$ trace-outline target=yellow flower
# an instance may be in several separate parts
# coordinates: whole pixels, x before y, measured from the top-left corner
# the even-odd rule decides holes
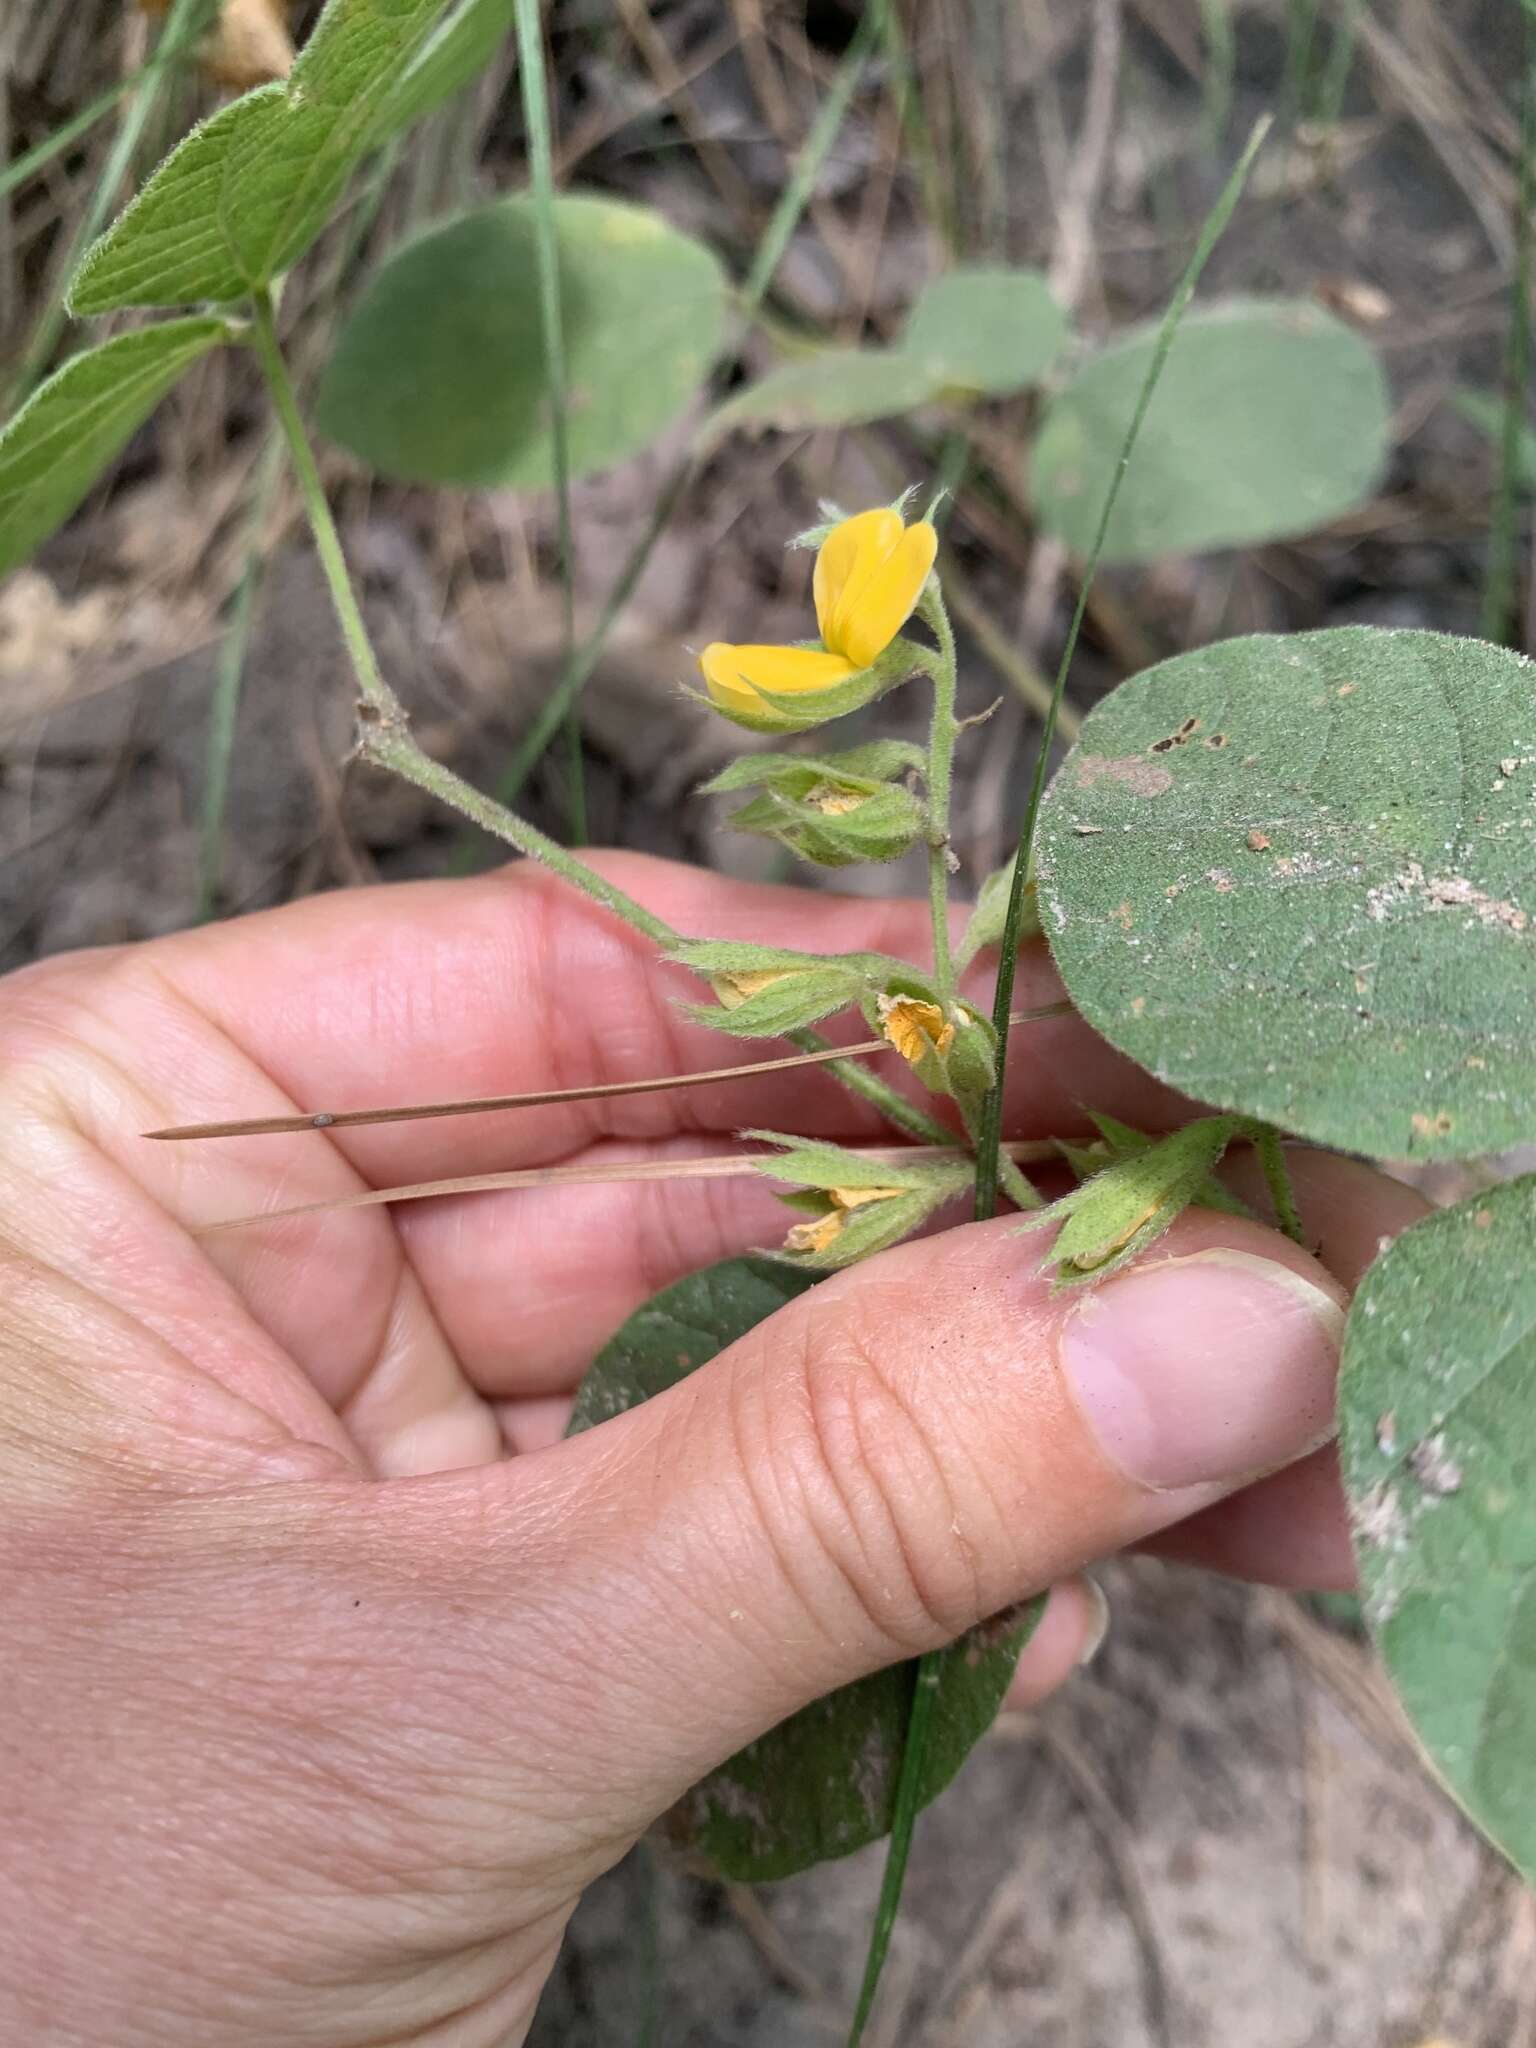
[[[817,648],[710,643],[699,659],[711,698],[725,710],[749,713],[768,709],[760,693],[795,695],[825,691],[871,666],[896,637],[914,609],[935,560],[937,539],[933,524],[923,520],[906,527],[899,512],[886,506],[858,514],[833,527],[818,551],[812,583],[823,647]]]
[[[914,998],[882,995],[878,998],[882,1033],[909,1064],[917,1066],[930,1051],[947,1052],[955,1037],[955,1026],[937,1005]]]
[[[833,1188],[825,1192],[832,1206],[827,1213],[811,1221],[793,1226],[785,1239],[784,1249],[799,1252],[819,1252],[827,1250],[842,1232],[847,1213],[872,1203],[899,1197],[908,1191],[902,1188],[878,1187],[874,1188]]]
[[[766,988],[805,970],[776,969],[729,972],[710,977],[710,984],[723,1009],[734,1010]]]

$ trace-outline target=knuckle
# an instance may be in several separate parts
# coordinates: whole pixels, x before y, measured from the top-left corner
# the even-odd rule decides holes
[[[835,1603],[841,1627],[850,1607],[883,1648],[903,1657],[957,1636],[986,1610],[986,1602],[953,1454],[933,1403],[919,1398],[907,1362],[891,1353],[887,1332],[899,1325],[888,1303],[866,1285],[853,1302],[829,1303],[819,1314],[809,1300],[793,1370],[793,1424],[777,1436],[775,1497],[799,1515],[827,1569],[821,1597]]]

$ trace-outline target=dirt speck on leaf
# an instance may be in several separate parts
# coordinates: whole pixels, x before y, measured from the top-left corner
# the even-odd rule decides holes
[[[1408,1455],[1408,1467],[1427,1495],[1438,1498],[1457,1493],[1463,1482],[1462,1467],[1450,1454],[1443,1432],[1438,1432],[1415,1445]]]
[[[1078,787],[1090,788],[1103,781],[1118,783],[1136,795],[1154,797],[1163,793],[1172,785],[1173,778],[1169,770],[1138,755],[1118,757],[1083,755],[1077,758],[1076,772]]]
[[[1463,908],[1470,911],[1485,928],[1503,928],[1520,935],[1530,927],[1530,914],[1508,899],[1497,899],[1462,876],[1429,877],[1420,862],[1411,861],[1402,872],[1367,891],[1367,913],[1373,921],[1384,922],[1395,908],[1415,898],[1432,908]]]

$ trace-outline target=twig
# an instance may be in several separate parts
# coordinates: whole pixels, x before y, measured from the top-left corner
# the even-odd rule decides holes
[[[777,1152],[713,1155],[691,1159],[620,1161],[591,1166],[560,1166],[517,1169],[367,1190],[322,1201],[221,1220],[193,1229],[196,1237],[244,1227],[395,1203],[474,1193],[553,1187],[753,1177],[784,1157]],[[847,1147],[860,1158],[901,1166],[967,1157],[960,1146]],[[1002,1149],[1014,1162],[1033,1162],[1060,1158],[1060,1148],[1054,1140],[1015,1141]]]

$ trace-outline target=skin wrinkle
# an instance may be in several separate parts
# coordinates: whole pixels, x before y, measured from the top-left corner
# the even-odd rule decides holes
[[[921,1631],[930,1621],[920,1589],[911,1578],[908,1556],[888,1494],[868,1453],[873,1433],[863,1421],[871,1400],[886,1410],[884,1376],[857,1324],[813,1296],[816,1306],[806,1314],[807,1337],[797,1354],[797,1414],[805,1424],[803,1439],[791,1425],[779,1438],[780,1457],[787,1453],[799,1479],[796,1489],[808,1508],[805,1518],[872,1643],[882,1647],[881,1661],[893,1661],[921,1646]],[[908,1632],[896,1618],[904,1604],[919,1614],[919,1632]],[[907,1603],[890,1581],[893,1556],[906,1583]],[[817,1322],[830,1322],[835,1334],[831,1347],[815,1329]],[[804,1484],[806,1454],[810,1455],[809,1474],[821,1483]]]
[[[820,1647],[814,1669],[833,1658],[846,1638],[846,1627],[832,1618],[828,1589],[840,1589],[876,1642],[887,1640],[857,1592],[827,1526],[842,1505],[840,1489],[819,1442],[810,1385],[813,1372],[811,1324],[808,1317],[794,1358],[776,1359],[772,1374],[739,1368],[731,1374],[724,1405],[730,1452],[776,1573]],[[794,1446],[809,1442],[815,1454],[813,1463],[793,1454]],[[830,1490],[834,1514],[829,1518],[824,1507]],[[786,1644],[777,1645],[780,1669]],[[797,1665],[806,1652],[796,1645]],[[814,1555],[806,1557],[807,1544],[814,1545]]]
[[[332,1404],[369,1454],[376,1471],[396,1468],[390,1447],[397,1436],[407,1440],[419,1430],[464,1408],[467,1426],[452,1463],[493,1454],[500,1436],[494,1418],[461,1372],[427,1298],[392,1229],[379,1230],[370,1219],[365,1227],[374,1257],[395,1268],[389,1291],[358,1289],[357,1304],[372,1307],[374,1324],[358,1329],[349,1373],[328,1389]],[[392,1419],[393,1387],[422,1375],[435,1359],[442,1396],[433,1406]],[[209,1015],[185,990],[162,975],[154,977],[167,1009],[179,1020],[188,1014],[211,1035],[217,1030]],[[66,1040],[66,1051],[106,1065],[122,1081],[125,1093],[138,1100],[143,1092],[104,1047],[78,1048]],[[329,1146],[335,1165],[347,1188],[366,1185],[336,1147]],[[118,1167],[97,1138],[72,1120],[72,1126],[110,1169]],[[258,1060],[246,1062],[267,1086],[280,1093],[275,1079]],[[167,1114],[164,1102],[152,1098],[152,1116]],[[478,1411],[486,1426],[475,1431],[469,1415]],[[168,1223],[180,1228],[179,1219],[158,1203]],[[209,1271],[218,1271],[216,1260],[208,1259]],[[283,1110],[295,1106],[283,1095]]]

